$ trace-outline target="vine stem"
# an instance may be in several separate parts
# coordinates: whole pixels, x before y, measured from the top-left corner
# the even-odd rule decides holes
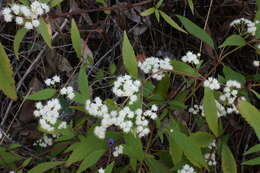
[[[118,5],[110,7],[100,8],[84,10],[80,10],[76,11],[68,12],[55,15],[52,15],[52,18],[55,19],[61,17],[69,16],[74,15],[79,15],[81,14],[94,12],[108,10],[114,10],[125,9],[129,9],[147,4],[153,2],[153,0],[146,0],[144,1],[132,4],[122,5]]]

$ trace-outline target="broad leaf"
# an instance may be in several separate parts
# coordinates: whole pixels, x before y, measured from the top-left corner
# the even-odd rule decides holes
[[[45,42],[48,46],[50,48],[52,47],[51,42],[51,37],[52,37],[51,33],[49,29],[50,25],[46,23],[42,17],[41,17],[39,21],[40,21],[40,24],[37,28],[37,30],[40,34],[44,40]]]
[[[145,158],[145,162],[146,162],[150,169],[150,173],[169,173],[172,171],[168,170],[170,169],[165,166],[167,165],[164,165],[161,161],[153,159],[154,158]]]
[[[46,100],[51,98],[55,95],[57,91],[55,89],[47,88],[48,89],[44,89],[35,93],[34,93],[29,96],[25,98],[28,100]]]
[[[16,58],[19,59],[19,51],[20,45],[24,37],[28,31],[27,29],[23,28],[22,28],[18,30],[15,36],[13,44],[13,47]]]
[[[239,35],[233,35],[229,36],[229,37],[225,39],[224,43],[223,43],[218,47],[220,48],[228,46],[242,46],[246,45],[246,42],[244,38]]]
[[[223,144],[222,146],[221,157],[221,161],[222,165],[221,163],[223,173],[237,173],[237,169],[236,162],[234,158],[232,153],[229,148],[226,144]]]
[[[206,31],[205,31],[201,28],[185,17],[183,16],[177,15],[177,16],[181,22],[184,26],[187,31],[194,36],[198,38],[208,44],[209,46],[214,47],[214,43],[212,39]]]
[[[180,61],[174,60],[171,63],[173,64],[174,70],[177,70],[175,71],[180,72],[180,76],[182,74],[186,76],[198,77],[201,75],[197,72],[189,65]]]
[[[18,99],[17,98],[15,83],[14,79],[13,78],[13,73],[11,65],[8,57],[4,49],[4,48],[0,42],[0,90],[2,90],[5,95],[14,100]]]
[[[228,66],[224,66],[223,71],[226,81],[229,80],[235,80],[241,83],[241,84],[245,84],[246,80],[244,76],[240,73],[237,72],[233,70],[229,67]]]
[[[136,58],[133,48],[130,43],[126,33],[124,30],[124,37],[122,50],[123,62],[127,72],[133,77],[136,78],[138,78],[138,71]]]
[[[126,143],[124,146],[124,153],[128,155],[131,158],[141,161],[144,159],[144,154],[141,140],[139,140],[141,139],[132,135],[134,134],[130,133],[129,134],[125,134],[124,136]]]
[[[82,48],[81,44],[81,40],[80,33],[76,24],[75,20],[73,19],[72,18],[71,25],[71,35],[72,45],[76,53],[78,58],[82,57],[81,56],[81,48]]]
[[[213,141],[214,137],[210,134],[206,132],[194,132],[196,133],[192,133],[189,137],[190,139],[200,147],[208,147],[209,144]]]

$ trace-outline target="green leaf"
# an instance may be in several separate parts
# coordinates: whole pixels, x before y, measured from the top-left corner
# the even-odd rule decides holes
[[[43,173],[53,168],[63,164],[65,162],[61,161],[51,161],[53,162],[49,162],[41,163],[36,166],[27,172],[30,173]]]
[[[208,147],[209,144],[213,141],[214,137],[210,134],[206,132],[194,132],[196,133],[192,133],[189,137],[190,139],[200,147]]]
[[[112,163],[108,165],[105,169],[105,173],[112,173],[113,168],[114,166],[114,162],[112,162]]]
[[[170,79],[168,74],[163,77],[163,78],[158,84],[155,90],[155,93],[159,95],[163,98],[166,98],[168,93],[168,90],[170,86]]]
[[[256,157],[256,158],[248,160],[242,163],[242,165],[260,165],[260,157]]]
[[[252,147],[247,151],[243,154],[246,155],[251,154],[256,152],[260,152],[260,144],[258,144]]]
[[[35,93],[34,93],[29,96],[25,98],[28,100],[46,100],[51,98],[55,95],[57,91],[55,89],[47,88],[48,89],[44,89]]]
[[[236,34],[232,35],[225,39],[224,43],[223,43],[218,47],[220,48],[228,46],[242,46],[246,45],[246,42],[244,38],[239,35],[234,35]]]
[[[145,160],[145,161],[149,167],[150,169],[150,173],[170,173],[169,167],[168,169],[166,166],[167,165],[164,165],[161,161],[146,157]]]
[[[155,8],[150,8],[144,11],[139,15],[143,16],[148,16],[154,13],[155,12]]]
[[[158,9],[155,9],[155,15],[158,22],[160,21],[160,14]]]
[[[172,110],[177,110],[175,109],[179,110],[183,110],[187,108],[187,107],[184,103],[177,100],[172,100],[167,103],[171,106],[169,108]]]
[[[232,153],[229,148],[226,144],[224,144],[222,145],[221,158],[221,163],[223,164],[221,164],[223,172],[224,173],[237,173],[237,169],[236,162],[234,158]]]
[[[138,78],[138,71],[136,58],[133,48],[130,43],[126,33],[124,30],[124,37],[122,51],[123,58],[123,62],[127,72],[133,77],[136,78]]]
[[[80,92],[84,99],[85,100],[89,99],[90,98],[89,93],[88,78],[86,73],[86,69],[87,65],[86,64],[82,64],[80,69],[78,83],[79,81],[79,86]]]
[[[72,19],[71,24],[71,35],[72,45],[76,53],[78,58],[82,57],[81,56],[81,50],[82,46],[81,45],[81,40],[80,33],[74,19]]]
[[[220,135],[219,134],[219,130],[218,132],[219,127],[218,126],[218,120],[217,109],[214,94],[213,90],[210,89],[206,87],[205,86],[204,91],[203,106],[205,113],[206,120],[210,129],[214,134],[216,136]]]
[[[142,143],[140,139],[140,138],[133,136],[133,134],[131,133],[124,135],[125,141],[126,142],[124,146],[124,153],[130,157],[131,158],[141,161],[144,159],[144,155]]]
[[[179,71],[177,72],[183,73],[183,75],[189,76],[198,77],[201,75],[197,72],[189,65],[180,61],[174,60],[170,62],[173,64],[174,70]]]
[[[191,140],[184,134],[178,131],[174,131],[174,132],[170,134],[173,135],[173,138],[179,147],[183,150],[184,154],[190,162],[196,166],[201,168],[202,167],[206,167],[207,169],[207,166],[205,162],[204,158],[200,149],[198,145]]]
[[[63,0],[52,0],[50,4],[51,9],[52,8],[56,6],[60,5],[61,2],[63,2]]]
[[[206,31],[205,31],[197,25],[195,24],[191,21],[185,17],[183,16],[177,15],[177,16],[181,22],[184,26],[187,31],[192,35],[198,38],[206,43],[213,48],[214,48],[214,43],[212,39]]]
[[[11,65],[8,57],[4,49],[4,48],[0,42],[0,90],[2,90],[5,95],[14,100],[18,99],[17,98],[17,94],[16,91],[15,82],[13,78],[13,73]]]
[[[182,32],[186,33],[188,33],[184,30],[173,20],[165,13],[164,12],[159,10],[159,12],[163,19],[170,25],[176,29]]]
[[[19,50],[21,42],[28,31],[27,29],[23,28],[22,28],[18,30],[15,36],[13,44],[14,52],[17,59],[19,59]]]
[[[87,156],[86,157],[82,162],[78,170],[77,169],[77,173],[80,173],[90,167],[94,165],[101,157],[105,152],[106,150],[103,149],[101,150],[94,151]]]
[[[41,17],[39,21],[40,21],[40,24],[37,28],[37,30],[40,34],[44,40],[45,42],[48,46],[50,48],[52,47],[51,42],[51,33],[49,31],[49,27],[47,23],[45,23],[44,19]]]
[[[22,164],[22,167],[26,167],[28,165],[30,165],[28,164],[32,161],[32,157],[29,157],[29,158],[25,160]]]
[[[226,81],[229,80],[235,80],[241,83],[242,85],[245,84],[246,80],[244,76],[241,74],[233,70],[229,67],[228,66],[224,66],[223,71]]]
[[[7,152],[5,148],[1,147],[0,148],[0,167],[12,168],[16,165],[14,163],[22,159],[22,157],[14,153],[8,151]]]
[[[156,8],[159,8],[162,4],[164,0],[159,0],[156,5]]]
[[[194,15],[194,7],[193,0],[188,0],[188,4],[191,10],[193,15]]]
[[[259,100],[260,98],[260,94],[255,91],[251,89],[251,90],[255,95]]]
[[[260,140],[260,125],[259,127],[260,121],[260,112],[252,105],[248,102],[243,100],[239,100],[238,105],[238,107],[239,111],[242,116],[249,124],[254,130],[259,140]]]

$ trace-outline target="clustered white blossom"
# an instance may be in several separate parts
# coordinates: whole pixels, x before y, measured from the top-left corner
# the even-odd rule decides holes
[[[37,145],[43,148],[45,148],[49,146],[52,146],[53,144],[53,138],[48,136],[45,134],[44,133],[43,137],[36,141],[36,142],[32,145],[37,146]]]
[[[105,170],[103,168],[99,168],[101,169],[98,169],[98,173],[105,173]]]
[[[44,81],[47,86],[52,86],[56,84],[56,83],[60,83],[61,80],[59,76],[56,75],[51,78],[48,78]]]
[[[130,99],[130,100],[129,104],[133,104],[136,100],[137,101],[137,94],[139,90],[140,85],[141,87],[141,82],[138,80],[132,80],[131,76],[127,75],[125,75],[117,78],[117,79],[114,83],[114,87],[112,89],[113,92],[116,96],[121,97],[129,97]]]
[[[118,127],[119,128],[125,133],[129,133],[131,130],[136,132],[140,138],[148,134],[150,131],[148,127],[148,123],[149,123],[146,117],[149,118],[154,119],[158,116],[157,115],[154,110],[155,110],[156,105],[152,106],[153,107],[145,116],[140,108],[135,111],[133,111],[127,106],[119,110],[115,110],[109,111],[108,108],[99,97],[96,97],[92,103],[90,100],[86,100],[86,104],[85,108],[88,112],[90,115],[101,118],[101,124],[100,126],[96,126],[94,130],[94,133],[98,138],[103,139],[105,138],[106,131],[109,127],[113,125]]]
[[[63,95],[65,95],[68,99],[73,100],[73,99],[75,96],[74,89],[70,86],[66,87],[64,87],[60,90],[60,94]]]
[[[54,124],[55,125],[56,125],[58,118],[59,120],[60,115],[59,111],[61,110],[61,106],[59,101],[56,97],[55,99],[48,100],[45,106],[41,102],[37,102],[35,106],[36,106],[36,110],[34,112],[34,116],[38,118],[39,118],[39,123],[41,127],[42,128],[50,132],[55,130]],[[62,129],[66,128],[67,124],[65,121],[61,121],[58,126],[58,129]]]
[[[121,154],[123,154],[123,145],[118,145],[120,146],[116,146],[114,149],[116,150],[113,152],[113,156],[116,157],[117,157]]]
[[[209,147],[210,152],[205,154],[204,156],[205,160],[209,166],[215,166],[217,164],[216,159],[216,140],[213,140],[213,142],[209,144],[208,149]]]
[[[260,65],[260,61],[256,60],[255,61],[254,59],[253,64],[255,67],[259,67]]]
[[[165,70],[172,70],[173,68],[173,67],[170,63],[170,58],[160,59],[156,57],[147,57],[143,62],[139,62],[138,65],[139,67],[145,74],[152,73],[152,78],[159,80],[160,80],[164,77],[164,73],[159,71],[164,69]]]
[[[211,89],[212,90],[216,90],[220,89],[220,84],[217,79],[213,78],[214,77],[209,77],[208,79],[204,81],[204,87],[207,87]]]
[[[182,168],[182,169],[177,171],[177,173],[196,173],[194,168],[191,166],[187,164],[185,164]]]
[[[226,110],[227,114],[235,113],[237,114],[239,113],[234,103],[236,98],[237,98],[238,90],[239,89],[241,88],[241,84],[238,82],[234,80],[228,80],[226,83],[225,87],[224,88],[222,96],[221,94],[219,98],[222,102],[227,102],[227,106],[228,106]]]
[[[15,21],[17,25],[23,25],[26,29],[30,30],[39,26],[40,25],[39,18],[41,16],[49,12],[50,10],[49,6],[45,3],[42,3],[38,1],[34,1],[29,5],[31,6],[27,6],[15,3],[10,5],[9,7],[5,7],[1,12],[3,14],[5,22],[12,22],[13,20]]]
[[[260,23],[259,22],[257,19],[255,22],[252,22],[251,20],[243,18],[239,18],[241,19],[236,19],[231,22],[230,24],[231,28],[233,26],[237,27],[242,26],[246,26],[246,33],[251,34],[253,36],[255,36],[256,32],[256,24]]]
[[[192,53],[194,52],[189,51],[185,54],[187,55],[184,55],[181,59],[183,62],[197,65],[198,63],[199,65],[199,59],[197,58],[201,56],[200,53],[196,54]]]

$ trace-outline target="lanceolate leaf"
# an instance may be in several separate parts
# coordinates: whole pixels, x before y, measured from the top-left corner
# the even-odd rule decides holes
[[[84,99],[85,100],[89,99],[89,91],[88,82],[88,78],[86,73],[86,69],[87,65],[86,64],[82,64],[80,69],[79,76],[79,84],[80,92]]]
[[[22,28],[18,30],[15,36],[15,38],[13,44],[14,52],[17,59],[19,59],[19,50],[21,42],[28,31],[27,29],[23,28]]]
[[[126,70],[132,77],[137,78],[138,76],[138,71],[136,58],[133,48],[130,43],[128,38],[126,32],[124,32],[124,36],[122,52],[124,65],[126,69]]]
[[[76,24],[76,23],[74,19],[72,19],[71,24],[71,35],[72,45],[76,53],[78,58],[82,57],[81,56],[81,40],[80,33]]]
[[[210,89],[206,87],[205,86],[204,91],[203,106],[204,108],[206,120],[210,129],[214,134],[216,136],[220,135],[219,134],[218,127],[218,120],[217,109],[215,100],[213,91]]]
[[[221,157],[222,169],[223,173],[237,173],[237,168],[235,160],[232,153],[229,148],[226,144],[223,144],[222,146]]]
[[[229,67],[228,66],[224,66],[223,71],[224,75],[226,80],[235,80],[241,83],[241,84],[245,84],[246,80],[244,76],[240,73],[237,72],[233,70]]]
[[[242,165],[260,165],[260,157],[256,157],[256,158],[248,160],[242,163]]]
[[[141,16],[148,16],[154,13],[155,12],[155,8],[150,8],[146,10],[141,13]]]
[[[185,75],[189,76],[198,77],[201,75],[197,72],[189,65],[180,61],[174,60],[172,62],[174,69],[175,70],[179,72],[184,74]]]
[[[165,13],[164,12],[159,10],[160,13],[163,19],[170,25],[176,29],[182,32],[186,33],[186,31],[184,30],[173,20]]]
[[[193,0],[188,0],[188,3],[190,8],[192,12],[193,15],[194,13],[194,7]]]
[[[258,144],[252,147],[247,151],[243,154],[246,155],[251,154],[256,152],[260,152],[260,144]]]
[[[29,96],[25,98],[28,100],[44,100],[52,98],[56,93],[57,91],[55,89],[47,88],[48,89],[44,89],[35,93],[34,93]]]
[[[28,173],[43,173],[51,169],[64,163],[63,161],[54,161],[50,162],[47,162],[39,164],[30,170],[29,171]]]
[[[239,100],[238,104],[238,108],[240,113],[243,117],[255,131],[256,134],[259,140],[260,140],[260,125],[259,127],[260,121],[260,112],[252,105],[248,102],[243,100]]]
[[[183,16],[177,15],[177,16],[181,22],[184,26],[187,31],[194,36],[198,38],[208,44],[209,46],[214,47],[214,43],[212,39],[206,31],[205,31],[201,28],[185,17]]]
[[[48,24],[45,22],[43,18],[40,18],[40,24],[37,28],[37,30],[41,35],[45,42],[48,46],[49,47],[51,48],[52,47],[51,44],[51,38],[52,36],[50,31],[49,28]]]
[[[232,35],[227,38],[226,39],[219,47],[220,48],[228,46],[242,46],[246,45],[246,42],[244,38],[239,35]]]
[[[11,65],[8,57],[4,49],[4,48],[0,42],[0,90],[2,90],[5,95],[14,100],[18,99],[17,98],[15,83],[14,79],[13,78],[13,73]]]

